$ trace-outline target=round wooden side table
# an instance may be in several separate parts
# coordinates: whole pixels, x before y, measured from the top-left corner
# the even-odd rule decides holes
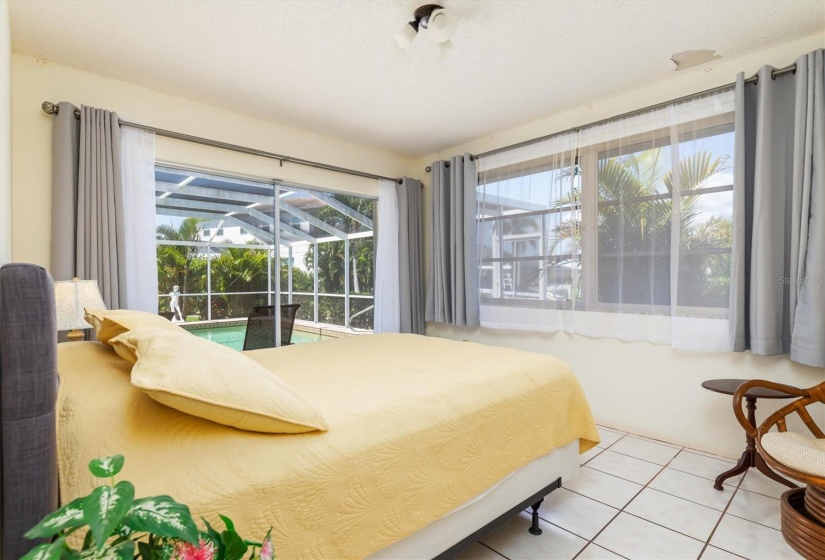
[[[754,438],[746,433],[746,448],[738,462],[734,467],[718,476],[715,480],[714,489],[723,490],[723,482],[727,479],[742,473],[753,467],[770,478],[791,488],[798,488],[795,484],[771,470],[759,453],[756,447]],[[795,396],[779,391],[761,387],[751,388],[745,395],[748,421],[754,428],[758,427],[755,416],[757,399],[776,399],[791,398]],[[702,382],[702,387],[711,391],[732,396],[740,385],[749,380],[741,379],[715,379]]]

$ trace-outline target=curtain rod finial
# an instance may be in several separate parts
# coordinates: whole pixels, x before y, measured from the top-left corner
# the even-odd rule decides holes
[[[41,106],[42,110],[47,114],[51,115],[55,115],[59,114],[59,106],[49,101],[44,101]]]

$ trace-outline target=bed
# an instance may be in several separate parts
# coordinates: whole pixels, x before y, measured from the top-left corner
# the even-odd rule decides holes
[[[8,265],[0,271],[0,350],[3,397],[2,462],[3,557],[15,558],[32,545],[19,535],[57,505],[58,481],[61,503],[89,492],[93,483],[85,468],[90,458],[120,452],[127,458],[122,477],[134,482],[140,496],[166,492],[192,507],[193,514],[210,518],[220,512],[232,517],[241,533],[252,537],[272,526],[278,558],[417,558],[450,557],[528,506],[535,505],[578,470],[578,455],[599,441],[595,425],[578,383],[565,363],[547,356],[411,335],[377,335],[249,352],[250,357],[279,376],[325,412],[330,431],[297,435],[256,434],[226,427],[164,407],[129,385],[129,365],[105,345],[89,342],[56,345],[52,285],[45,270],[29,265]]]

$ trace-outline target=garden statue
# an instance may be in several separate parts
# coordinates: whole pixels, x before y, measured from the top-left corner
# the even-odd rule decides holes
[[[173,286],[173,291],[168,294],[170,298],[170,309],[173,313],[173,320],[177,319],[181,322],[184,322],[184,317],[183,317],[179,303],[180,292],[179,291],[179,286]]]

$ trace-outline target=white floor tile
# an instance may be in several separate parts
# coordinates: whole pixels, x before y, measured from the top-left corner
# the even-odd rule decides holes
[[[740,560],[742,557],[720,549],[712,546],[708,546],[705,551],[701,556],[701,560]]]
[[[624,434],[608,429],[599,426],[598,428],[600,440],[598,447],[602,448],[606,448],[610,446],[623,437],[624,437]]]
[[[602,452],[605,448],[597,447],[593,447],[588,451],[584,453],[579,455],[579,464],[583,465]]]
[[[780,530],[781,528],[781,521],[780,500],[745,490],[740,488],[737,492],[726,513]]]
[[[624,437],[611,446],[611,450],[620,453],[662,465],[666,464],[675,456],[679,453],[679,448],[675,448],[650,441],[637,438],[628,435]]]
[[[641,490],[643,486],[590,468],[586,466],[581,468],[575,477],[563,483],[564,487],[575,492],[616,508],[622,508]]]
[[[716,477],[720,474],[727,471],[736,465],[734,462],[695,453],[687,450],[682,450],[670,463],[668,467],[673,469],[703,477],[715,481]],[[745,473],[727,479],[724,484],[736,486]]]
[[[597,428],[600,430],[604,430],[624,435],[628,433],[619,429],[608,426],[597,424]]]
[[[730,515],[725,515],[710,541],[712,545],[752,560],[772,560],[797,559],[801,558],[784,540],[780,531]]]
[[[511,560],[570,560],[586,545],[587,541],[568,532],[547,523],[541,521],[542,534],[537,536],[527,533],[530,525],[530,515],[522,513],[514,519],[483,539],[483,543]]]
[[[779,499],[782,493],[790,488],[767,477],[757,470],[752,468],[746,474],[740,487],[749,491]]]
[[[623,557],[609,551],[592,543],[591,542],[576,558],[576,560],[612,560],[617,559],[621,560]]]
[[[722,492],[714,489],[711,481],[701,477],[666,468],[650,483],[649,487],[720,511],[724,510],[735,490],[733,487],[726,487]]]
[[[646,485],[662,468],[660,465],[618,453],[608,449],[593,459],[588,464],[589,467],[639,484]]]
[[[590,540],[615,517],[619,510],[562,488],[550,494],[544,501],[539,511],[540,517],[545,520],[571,532],[583,538]]]
[[[627,558],[638,559],[676,560],[697,559],[702,550],[704,543],[625,513],[621,513],[595,540],[596,544],[615,552]]]
[[[721,516],[722,512],[649,488],[647,488],[626,507],[625,511],[642,518],[704,542],[709,538],[712,531]]]
[[[683,447],[679,445],[649,437],[634,434],[630,434],[635,438],[643,440],[661,444],[670,447],[676,448],[681,450]]]
[[[455,560],[502,560],[504,557],[487,547],[479,543],[476,543],[455,557]]]
[[[734,463],[738,462],[741,453],[733,457],[727,456],[723,456],[716,454],[700,450],[689,448],[685,448],[686,451],[697,454],[717,459]]]

